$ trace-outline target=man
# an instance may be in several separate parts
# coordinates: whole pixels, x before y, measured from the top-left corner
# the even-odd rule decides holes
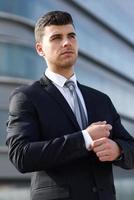
[[[60,200],[64,199],[75,200],[115,200],[115,192],[113,180],[112,167],[113,163],[127,169],[134,167],[134,140],[124,128],[120,122],[120,118],[110,100],[108,96],[98,91],[82,85],[76,81],[76,77],[74,71],[74,64],[77,58],[78,52],[77,40],[73,21],[69,13],[58,11],[54,11],[46,14],[37,21],[35,28],[36,49],[39,55],[45,59],[47,64],[47,70],[40,80],[35,82],[29,86],[21,87],[16,89],[11,96],[10,101],[7,142],[9,149],[9,158],[18,170],[23,173],[28,172],[34,172],[31,185],[31,200]]]

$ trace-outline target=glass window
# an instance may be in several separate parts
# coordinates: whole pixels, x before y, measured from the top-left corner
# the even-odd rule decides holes
[[[8,111],[6,110],[0,110],[0,144],[1,146],[5,146],[6,134],[6,123],[8,116]]]
[[[11,44],[7,44],[1,43],[0,46],[0,61],[1,59],[0,68],[0,75],[5,76],[19,77],[29,79],[35,79],[39,78],[44,70],[44,66],[43,59],[40,58],[35,51],[34,48],[30,47],[20,46]]]
[[[29,191],[30,191],[29,189],[30,183],[17,182],[17,181],[13,183],[11,182],[12,183],[8,182],[8,183],[6,182],[0,183],[0,199],[5,200],[19,200],[17,199],[22,200],[26,200],[30,199],[30,195]]]
[[[76,23],[76,29],[78,37],[79,44],[80,50],[84,52],[86,54],[103,63],[110,68],[123,74],[127,76],[132,79],[134,78],[134,70],[133,66],[134,58],[132,48],[131,48],[116,37],[113,34],[97,24],[91,18],[87,18],[83,16],[81,16],[81,20],[78,21],[78,17],[77,14],[74,18]]]
[[[47,1],[47,3],[41,0],[27,0],[29,1],[25,0],[22,1],[18,0],[14,0],[14,2],[13,2],[10,0],[0,0],[0,10],[14,14],[28,18],[32,19],[32,20],[39,16],[45,12],[50,9],[52,9],[53,4],[55,4],[55,2],[54,1],[51,7],[50,3],[51,5],[51,2]]]
[[[126,1],[118,0],[119,1],[115,0],[109,1],[111,2],[105,0],[97,1],[91,1],[89,2],[88,0],[84,1],[78,0],[74,0],[87,10],[95,15],[101,20],[109,26],[116,30],[118,32],[133,43],[134,41],[134,30],[133,26],[134,12],[133,13],[134,2],[131,0]]]
[[[115,180],[116,192],[117,200],[133,200],[134,198],[134,193],[133,176],[133,174],[131,178],[123,178],[117,179]]]

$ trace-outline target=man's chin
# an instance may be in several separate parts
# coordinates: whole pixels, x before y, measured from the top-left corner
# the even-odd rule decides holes
[[[76,60],[69,60],[71,61],[67,60],[69,61],[65,62],[62,64],[61,65],[62,68],[66,68],[66,69],[70,68],[74,65]]]
[[[73,67],[73,64],[72,63],[69,63],[61,65],[61,68],[64,69],[69,69]]]

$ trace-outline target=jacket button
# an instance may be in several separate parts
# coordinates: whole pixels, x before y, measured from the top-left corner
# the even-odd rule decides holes
[[[92,187],[92,192],[96,193],[97,191],[97,187],[93,186],[95,187]]]

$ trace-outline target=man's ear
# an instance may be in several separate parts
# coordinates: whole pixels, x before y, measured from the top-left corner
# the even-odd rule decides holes
[[[37,42],[35,46],[37,52],[40,56],[44,56],[45,55],[43,50],[42,45],[41,43]]]

